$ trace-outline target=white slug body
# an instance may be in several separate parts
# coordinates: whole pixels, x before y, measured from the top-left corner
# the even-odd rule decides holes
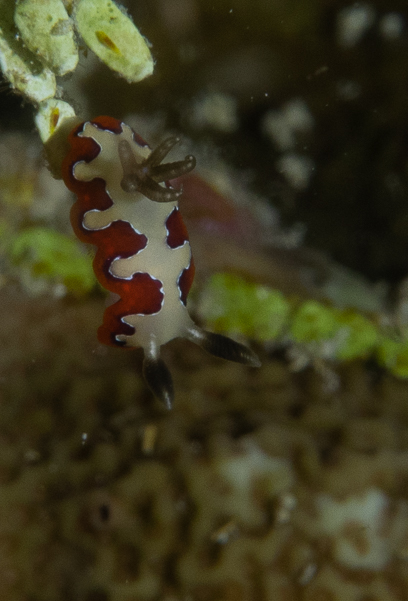
[[[111,117],[101,117],[75,127],[69,138],[71,149],[63,164],[63,175],[65,183],[78,197],[71,211],[71,220],[75,232],[81,240],[98,246],[93,266],[96,276],[105,288],[119,295],[121,299],[106,309],[103,324],[98,331],[98,338],[102,343],[130,348],[143,347],[145,354],[144,375],[154,393],[171,407],[173,394],[170,374],[160,357],[160,347],[176,337],[185,337],[199,344],[215,355],[253,365],[259,365],[257,357],[246,347],[222,336],[206,332],[195,325],[186,308],[187,296],[194,278],[194,266],[187,231],[178,208],[178,198],[181,192],[159,184],[183,175],[194,168],[195,160],[191,155],[178,162],[162,164],[162,160],[177,142],[178,138],[168,138],[153,151],[130,127]]]

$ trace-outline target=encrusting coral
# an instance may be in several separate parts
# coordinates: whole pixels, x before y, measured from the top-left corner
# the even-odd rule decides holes
[[[90,303],[80,306],[62,301],[30,299],[2,289],[1,303],[10,318],[1,325],[1,338],[9,340],[9,352],[1,358],[1,372],[9,374],[2,387],[0,461],[2,527],[0,533],[2,594],[4,599],[20,601],[30,598],[41,600],[58,598],[115,601],[169,599],[215,600],[306,599],[402,601],[407,597],[408,502],[407,497],[407,385],[386,374],[375,378],[361,362],[339,368],[340,386],[329,394],[313,369],[295,376],[280,358],[263,356],[264,364],[256,376],[240,367],[208,358],[204,366],[201,350],[175,344],[167,358],[174,373],[178,395],[175,409],[168,415],[152,404],[131,360],[95,349],[94,328],[99,308]]]
[[[62,89],[55,78],[73,72],[78,64],[80,38],[111,69],[131,83],[137,82],[152,74],[154,65],[152,56],[147,43],[124,10],[119,8],[112,0],[76,0],[70,3],[59,0],[48,0],[40,3],[36,0],[20,0],[14,3],[7,0],[0,0],[0,67],[9,84],[37,108],[36,124],[43,143],[47,142],[65,120],[74,117],[75,113],[71,104],[61,99]]]

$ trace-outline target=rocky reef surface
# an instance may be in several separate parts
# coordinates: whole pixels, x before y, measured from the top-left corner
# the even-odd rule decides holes
[[[216,360],[185,341],[171,343],[165,354],[174,375],[177,393],[174,411],[167,412],[152,399],[141,378],[138,353],[105,349],[95,342],[95,330],[104,304],[99,300],[85,302],[62,299],[30,298],[10,285],[0,290],[4,318],[1,322],[0,487],[0,598],[9,601],[77,600],[92,601],[173,601],[254,600],[402,601],[408,597],[408,384],[359,361],[339,368],[339,387],[331,392],[313,368],[295,374],[279,353],[262,353],[263,367],[258,371]]]

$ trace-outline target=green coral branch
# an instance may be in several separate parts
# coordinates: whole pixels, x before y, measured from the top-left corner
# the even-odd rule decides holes
[[[112,0],[80,0],[75,4],[74,19],[77,30],[88,47],[109,67],[121,75],[130,83],[135,83],[152,74],[154,65],[150,50],[144,38],[124,11],[119,9]]]
[[[111,69],[131,83],[138,82],[153,73],[154,63],[148,44],[125,11],[111,0],[75,0],[67,11],[63,0],[15,0],[0,0],[0,66],[11,87],[36,106],[38,111],[36,122],[42,141],[46,142],[65,121],[75,115],[73,107],[60,99],[63,91],[57,84],[57,77],[74,71],[79,61],[79,42],[84,43]]]
[[[198,307],[200,314],[213,329],[219,332],[242,335],[264,343],[274,342],[294,346],[304,350],[312,359],[323,359],[340,362],[375,357],[379,364],[389,370],[393,375],[403,378],[408,378],[408,332],[395,332],[393,336],[381,326],[379,320],[350,309],[341,309],[313,300],[302,301],[298,298],[287,297],[277,290],[246,281],[236,275],[225,273],[218,273],[210,278],[201,296]]]
[[[56,81],[54,73],[25,45],[19,32],[14,22],[13,4],[8,0],[0,0],[0,66],[5,77],[10,83],[11,87],[22,94],[35,105],[56,94]]]
[[[62,76],[74,70],[77,66],[79,57],[74,35],[73,21],[69,17],[64,5],[60,0],[47,0],[47,2],[34,2],[30,0],[20,0],[16,3],[14,15],[14,22],[22,39],[30,51],[38,57],[40,61],[56,75]]]

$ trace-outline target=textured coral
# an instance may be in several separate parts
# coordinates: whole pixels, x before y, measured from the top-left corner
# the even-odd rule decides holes
[[[9,352],[1,354],[2,400],[0,407],[0,470],[1,490],[0,559],[1,598],[13,601],[68,599],[88,601],[174,600],[211,601],[305,600],[356,601],[405,600],[408,596],[407,570],[408,518],[407,481],[408,426],[407,386],[389,376],[372,373],[364,364],[354,363],[342,369],[338,391],[329,394],[316,373],[293,374],[279,357],[267,357],[259,373],[210,359],[199,349],[173,344],[168,359],[176,376],[177,397],[175,409],[169,415],[153,402],[139,375],[137,354],[102,349],[94,340],[101,303],[79,305],[61,301],[33,301],[3,287],[0,302],[9,319],[1,321],[1,334]]]

